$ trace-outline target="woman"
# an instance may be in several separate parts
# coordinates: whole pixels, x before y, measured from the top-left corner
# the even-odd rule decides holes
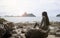
[[[49,27],[50,22],[49,24],[49,19],[47,13],[48,12],[43,11],[45,12],[42,12],[42,18],[41,25],[38,25],[38,23],[35,23],[34,28],[37,26],[39,26],[40,30],[42,29],[43,30],[47,30]]]
[[[42,32],[46,34],[45,36],[43,33],[44,37],[46,37],[48,36],[49,28],[50,22],[49,24],[49,19],[47,14],[48,13],[44,11],[42,14],[42,18],[41,25],[39,27]]]

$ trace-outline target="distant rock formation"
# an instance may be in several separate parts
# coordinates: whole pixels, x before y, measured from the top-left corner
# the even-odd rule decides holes
[[[33,13],[27,14],[26,12],[21,16],[24,17],[36,17],[36,16],[32,14]]]
[[[60,17],[60,14],[59,14],[55,17]]]

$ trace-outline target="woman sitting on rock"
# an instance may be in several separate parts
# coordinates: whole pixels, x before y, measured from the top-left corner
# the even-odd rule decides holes
[[[42,14],[42,18],[41,25],[39,25],[39,29],[33,29],[32,29],[25,33],[26,38],[47,38],[48,37],[49,27],[49,19],[47,14],[48,13],[44,11]],[[35,28],[37,26],[37,22],[34,27]]]

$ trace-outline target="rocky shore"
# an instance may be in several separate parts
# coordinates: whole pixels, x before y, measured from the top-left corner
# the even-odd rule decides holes
[[[27,32],[27,30],[32,29],[33,29],[35,23],[15,23],[13,29],[12,36],[9,38],[15,37],[13,38],[18,38],[16,37],[21,38],[25,38],[25,34],[24,36],[25,32]],[[50,26],[55,27],[55,26],[58,27],[60,26],[60,22],[56,22],[52,23],[52,21]],[[36,28],[38,28],[37,26]],[[39,22],[39,24],[40,24],[40,23]],[[51,28],[51,30],[52,30],[52,29]],[[55,28],[55,30],[56,30],[56,29]],[[53,31],[54,31],[54,30],[53,29]]]
[[[0,21],[0,27],[1,25],[4,25],[2,26],[3,28],[2,29],[5,29],[5,30],[2,30],[0,31],[0,37],[3,37],[5,33],[6,34],[7,31],[8,35],[10,35],[10,36],[5,35],[9,38],[25,38],[25,32],[27,32],[28,30],[30,30],[30,29],[34,29],[33,27],[34,27],[34,26],[36,22],[30,23],[29,22],[22,23],[21,21],[20,23],[13,23],[13,22],[10,22],[3,19],[4,21]],[[60,27],[60,22],[50,22],[50,25],[51,27],[55,27],[55,26],[59,28]],[[41,24],[39,22],[36,23]],[[38,27],[35,28],[38,29]],[[6,38],[5,36],[4,38]],[[2,23],[2,22],[4,22]],[[3,35],[1,36],[1,35]],[[1,28],[0,28],[1,29]]]

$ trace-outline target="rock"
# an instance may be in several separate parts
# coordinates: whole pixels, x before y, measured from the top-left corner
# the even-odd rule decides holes
[[[60,14],[59,14],[57,15],[56,16],[56,17],[60,17]]]
[[[48,37],[44,35],[46,34],[41,32],[41,31],[33,29],[29,30],[29,31],[25,33],[26,38],[45,38]]]
[[[37,17],[35,15],[31,13],[32,14],[27,14],[26,12],[21,16],[24,17]]]

